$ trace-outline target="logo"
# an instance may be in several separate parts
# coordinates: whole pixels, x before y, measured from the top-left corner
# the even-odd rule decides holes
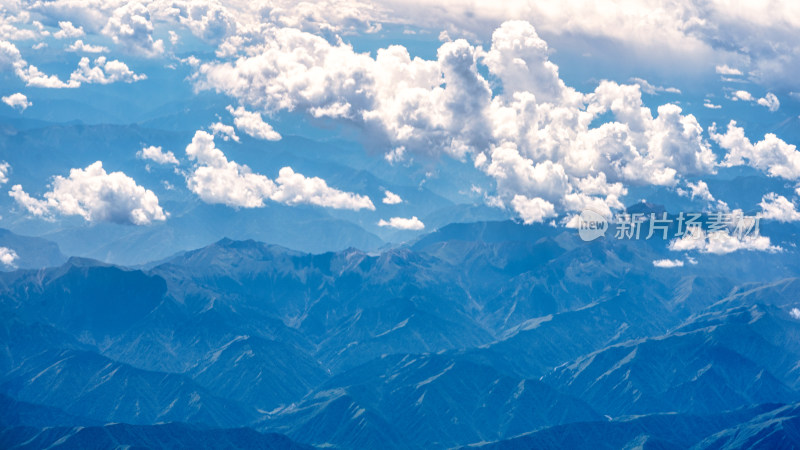
[[[608,223],[604,216],[592,210],[587,210],[582,211],[579,217],[578,230],[580,238],[584,241],[591,241],[605,235],[608,228]]]

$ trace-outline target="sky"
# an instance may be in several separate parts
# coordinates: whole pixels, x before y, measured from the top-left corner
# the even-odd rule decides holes
[[[8,194],[4,222],[114,224],[142,228],[173,220],[187,201],[226,206],[232,215],[274,204],[323,209],[378,230],[429,231],[416,204],[387,188],[369,193],[287,165],[267,174],[257,170],[267,153],[236,151],[245,141],[276,145],[293,135],[358,147],[359,167],[381,174],[418,174],[413,183],[455,203],[480,204],[518,221],[570,227],[585,208],[610,217],[642,198],[709,212],[742,210],[776,222],[800,222],[800,78],[800,4],[792,1],[552,1],[538,2],[400,1],[115,1],[83,0],[25,1],[0,0],[0,116],[6,124],[37,120],[68,123],[140,123],[158,111],[185,112],[194,130],[183,142],[140,141],[123,150],[130,158],[87,161],[64,159],[44,179],[25,177],[37,162],[25,158],[25,148],[3,148],[0,158],[0,189]],[[738,242],[731,248],[774,249],[771,244]],[[737,176],[750,179],[747,192],[737,188]],[[133,175],[147,169],[146,181]]]

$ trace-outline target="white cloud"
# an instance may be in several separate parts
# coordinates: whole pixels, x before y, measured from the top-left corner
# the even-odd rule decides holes
[[[553,204],[543,199],[537,197],[533,198],[529,198],[522,195],[515,195],[511,202],[513,208],[523,220],[525,224],[530,224],[536,222],[541,222],[546,218],[555,216],[555,208]]]
[[[75,42],[66,48],[66,51],[72,52],[91,53],[98,53],[109,52],[108,47],[87,44],[82,41],[84,40],[76,40]]]
[[[82,27],[76,27],[69,21],[59,21],[58,23],[60,30],[52,35],[57,39],[62,39],[80,37],[84,35],[85,33]]]
[[[339,35],[380,30],[382,23],[393,23],[438,32],[446,29],[451,36],[486,37],[499,23],[513,19],[529,21],[560,48],[597,55],[602,53],[637,68],[668,70],[677,75],[688,71],[705,75],[711,67],[727,73],[745,72],[754,80],[793,83],[800,56],[794,51],[800,20],[796,5],[790,0],[751,3],[733,10],[725,0],[712,0],[699,7],[696,1],[645,0],[640,2],[617,0],[589,3],[579,0],[566,0],[558,3],[511,0],[501,3],[443,0],[434,6],[424,0],[332,1],[299,2],[288,0],[273,0],[253,2],[189,1],[167,2],[144,0],[125,2],[118,0],[54,0],[32,2],[27,9],[52,21],[67,19],[84,26],[88,32],[104,30],[113,37],[127,27],[125,38],[119,37],[120,45],[145,49],[150,54],[163,52],[163,42],[154,39],[153,23],[174,28],[177,22],[208,42],[218,42],[237,51],[265,26],[291,28],[316,34],[333,43]],[[126,39],[139,45],[126,45]]]
[[[654,266],[660,268],[668,268],[683,267],[685,262],[681,260],[665,259],[660,259],[658,260],[654,260],[653,263]]]
[[[703,106],[709,109],[720,109],[723,107],[720,105],[714,104],[710,102],[710,101],[706,99],[703,104]]]
[[[741,70],[731,67],[726,64],[722,64],[724,65],[717,65],[715,69],[717,74],[726,75],[730,76],[731,75],[736,75],[734,76],[742,75],[742,74]]]
[[[281,139],[281,135],[274,130],[270,124],[264,122],[260,113],[247,111],[244,107],[239,107],[235,109],[230,105],[226,108],[234,117],[234,124],[236,128],[250,136],[259,139],[271,141],[277,141]]]
[[[639,85],[642,91],[649,94],[654,95],[660,92],[663,92],[677,94],[681,94],[680,89],[673,87],[666,87],[653,85],[646,80],[638,77],[634,77],[629,80]]]
[[[800,319],[800,309],[796,307],[793,307],[790,312],[790,316],[795,319]]]
[[[269,198],[276,189],[275,183],[263,175],[253,173],[248,166],[238,164],[233,161],[228,161],[223,152],[215,147],[213,135],[203,131],[196,131],[191,143],[186,147],[186,153],[189,159],[197,162],[197,166],[187,177],[187,186],[204,201],[208,203],[221,203],[229,206],[251,208],[264,206],[264,199]]]
[[[738,91],[734,91],[731,95],[731,99],[735,101],[739,101],[738,100],[750,102],[755,101],[755,99],[750,92],[743,90],[736,90]]]
[[[0,40],[0,71],[13,71],[19,79],[25,82],[27,86],[31,87],[52,88],[74,88],[80,85],[72,81],[66,83],[60,80],[57,76],[44,74],[36,66],[29,64],[22,58],[21,54],[15,45],[10,42]]]
[[[278,178],[274,182],[264,175],[253,173],[249,167],[229,160],[214,144],[214,136],[204,131],[197,131],[192,141],[186,148],[186,153],[189,159],[197,162],[192,172],[187,175],[187,186],[205,202],[225,204],[229,206],[250,208],[263,207],[266,199],[291,205],[302,204],[310,204],[337,209],[348,209],[357,210],[364,209],[375,210],[374,205],[368,197],[342,191],[329,187],[325,181],[317,177],[307,177],[293,171],[289,166],[280,169]]]
[[[730,96],[731,100],[736,101],[745,101],[757,104],[768,108],[770,112],[774,112],[778,110],[780,106],[780,102],[775,94],[769,92],[762,98],[756,99],[750,92],[743,90],[738,90],[731,93]]]
[[[411,218],[392,217],[389,221],[381,219],[378,223],[379,226],[384,227],[389,227],[402,230],[421,230],[425,227],[423,223],[415,215]]]
[[[495,30],[490,50],[472,46],[464,40],[443,42],[434,61],[411,57],[401,45],[378,50],[375,57],[355,52],[350,46],[296,30],[261,28],[261,34],[247,37],[250,41],[235,61],[200,64],[195,86],[227,93],[243,104],[270,113],[283,110],[301,110],[314,117],[325,117],[362,125],[374,146],[387,149],[387,160],[394,163],[418,153],[444,154],[460,159],[474,156],[476,166],[497,181],[500,203],[509,203],[517,194],[529,199],[540,198],[561,209],[602,202],[604,210],[621,207],[620,197],[627,192],[623,182],[674,186],[683,175],[715,172],[716,160],[695,117],[673,104],[659,106],[656,116],[643,104],[640,85],[621,85],[604,80],[593,93],[583,94],[566,85],[559,77],[558,67],[549,60],[549,48],[528,22],[510,21]],[[476,69],[479,62],[486,64],[491,74],[502,83],[502,94],[492,95],[488,80]],[[592,121],[609,112],[614,120],[596,126]],[[591,193],[583,189],[602,179],[605,186]]]
[[[509,19],[527,20],[558,46],[594,56],[600,54],[636,69],[646,68],[679,75],[688,72],[704,75],[718,64],[720,71],[734,72],[727,64],[735,66],[762,82],[776,82],[793,85],[800,57],[795,51],[797,34],[800,24],[797,4],[791,0],[768,2],[751,2],[743,7],[732,8],[726,0],[694,1],[645,0],[641,1],[613,0],[594,2],[567,0],[556,2],[534,2],[527,0],[509,0],[501,3],[448,0],[437,2],[438,8],[432,8],[425,0],[380,0],[378,4],[390,9],[396,20],[438,31],[445,28],[460,35],[485,36],[499,23]]]
[[[359,210],[363,209],[374,210],[375,208],[371,200],[366,196],[345,192],[329,187],[323,179],[316,177],[307,177],[295,172],[289,167],[285,167],[279,170],[279,175],[276,181],[278,189],[269,197],[274,201],[292,205],[305,203],[329,208]]]
[[[730,167],[746,164],[765,172],[770,176],[777,176],[792,180],[800,178],[800,154],[795,145],[788,144],[771,133],[766,134],[764,139],[754,144],[745,136],[743,128],[737,126],[735,120],[728,123],[726,134],[717,134],[716,123],[709,127],[709,135],[719,146],[728,151],[721,165]]]
[[[549,60],[549,51],[547,43],[539,37],[534,28],[530,23],[523,21],[509,21],[504,23],[492,33],[492,45],[484,60],[492,73],[498,74],[504,87],[511,92],[529,92],[535,95],[538,102],[561,103],[567,97],[574,97],[574,90],[566,86],[559,76],[558,67]]]
[[[8,182],[8,175],[10,171],[10,164],[4,161],[3,161],[1,162],[0,163],[0,186],[1,186]]]
[[[800,214],[793,203],[784,197],[774,193],[764,195],[759,205],[763,209],[759,216],[764,219],[776,220],[780,222],[791,222],[800,221]]]
[[[130,83],[146,79],[146,75],[134,73],[126,64],[117,60],[113,60],[109,61],[104,55],[95,59],[92,66],[88,57],[82,57],[79,62],[78,67],[70,76],[70,82],[79,84],[83,83],[94,84],[108,84],[120,81]]]
[[[232,140],[236,142],[240,142],[239,138],[236,134],[233,126],[227,125],[220,122],[215,122],[209,126],[209,130],[211,131],[214,136],[220,136],[225,141]]]
[[[764,97],[757,100],[757,103],[760,105],[768,108],[770,112],[774,112],[778,110],[780,106],[780,103],[776,95],[770,92],[768,92]]]
[[[137,1],[124,3],[113,11],[102,31],[105,35],[110,36],[114,43],[128,51],[148,57],[154,57],[160,55],[164,52],[164,44],[161,39],[155,40],[153,36],[154,29],[150,12],[145,4]]]
[[[164,152],[160,146],[148,146],[137,152],[136,156],[140,159],[150,160],[155,162],[158,164],[171,164],[178,165],[179,163],[173,152],[169,151]]]
[[[678,188],[678,194],[684,196],[690,196],[692,200],[699,198],[708,202],[714,202],[715,199],[709,190],[707,183],[701,180],[696,183],[687,182],[688,191]]]
[[[239,58],[233,63],[208,63],[200,66],[197,81],[197,87],[224,92],[245,104],[270,112],[281,110],[301,110],[316,118],[326,117],[361,123],[370,135],[392,149],[403,147],[409,151],[433,153],[442,152],[462,157],[477,142],[484,141],[490,131],[482,117],[490,97],[488,83],[477,72],[476,64],[477,50],[462,40],[441,45],[437,61],[426,61],[419,58],[412,59],[405,48],[397,46],[379,50],[375,59],[366,54],[355,53],[351,46],[340,43],[334,46],[323,38],[292,29],[268,29],[264,30],[264,42],[253,48],[250,56]],[[442,88],[443,76],[448,83]]]
[[[668,247],[671,251],[685,251],[696,250],[703,253],[720,254],[726,254],[741,250],[774,252],[783,250],[779,247],[771,244],[769,237],[753,233],[731,233],[727,230],[723,230],[708,232],[698,227],[691,227],[684,236],[671,240]]]
[[[385,204],[391,205],[398,204],[403,202],[402,198],[398,195],[390,191],[386,190],[385,195],[382,201]]]
[[[14,185],[8,194],[34,216],[51,217],[55,214],[82,216],[85,220],[93,222],[110,222],[122,224],[147,225],[153,222],[166,220],[166,215],[158,203],[158,199],[154,193],[136,184],[134,180],[121,172],[106,173],[101,162],[97,161],[84,169],[71,169],[69,177],[56,176],[52,183],[52,190],[45,193],[42,199],[34,198],[24,192],[21,185]]]
[[[27,28],[20,28],[31,18],[21,14],[14,14],[6,8],[11,5],[6,5],[0,17],[0,40],[8,40],[12,41],[27,40],[32,40],[37,39],[42,34],[42,30],[35,30]],[[50,34],[45,29],[43,33]]]
[[[536,164],[531,160],[521,155],[515,144],[507,142],[502,145],[494,148],[491,152],[490,162],[486,167],[485,172],[497,180],[498,190],[505,195],[511,196],[515,193],[523,192],[550,199],[559,198],[567,189],[569,182],[565,169],[561,164],[546,160]]]
[[[2,102],[15,109],[17,109],[21,112],[28,108],[28,107],[32,106],[32,102],[28,101],[27,97],[21,93],[15,93],[8,96],[2,96]]]
[[[16,267],[16,263],[18,256],[16,252],[12,249],[5,247],[0,247],[0,264],[1,264],[7,267],[12,268]]]
[[[374,33],[381,29],[381,24],[375,21],[379,19],[387,19],[386,13],[374,2],[370,2],[354,0],[343,1],[339,0],[320,0],[312,2],[299,2],[291,0],[272,0],[267,19],[281,26],[294,28],[331,38],[335,37],[335,34]]]
[[[180,22],[189,28],[194,35],[208,42],[218,42],[229,36],[236,37],[237,23],[236,17],[233,17],[232,13],[247,14],[252,16],[238,18],[249,21],[260,19],[260,14],[254,13],[249,7],[239,11],[230,4],[224,6],[216,1],[194,1],[182,4],[179,18]],[[255,9],[266,8],[263,4],[256,4]]]
[[[129,69],[127,65],[117,60],[108,60],[103,56],[95,59],[93,65],[90,64],[90,59],[86,57],[81,58],[77,68],[71,75],[67,82],[60,80],[57,76],[44,74],[35,66],[27,63],[22,57],[15,45],[6,41],[0,41],[0,70],[8,69],[13,70],[18,77],[25,82],[27,86],[46,88],[77,88],[83,83],[90,83],[106,84],[121,81],[129,83],[145,79],[145,75],[136,74]]]

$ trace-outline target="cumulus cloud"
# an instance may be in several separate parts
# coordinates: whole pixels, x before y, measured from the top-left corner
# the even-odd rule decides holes
[[[115,9],[113,13],[101,31],[111,38],[115,44],[128,51],[148,57],[158,56],[164,52],[164,44],[162,40],[153,38],[154,27],[151,18],[150,12],[144,3],[134,1],[126,3]]]
[[[6,267],[11,268],[16,267],[16,261],[18,260],[18,256],[16,252],[12,249],[5,247],[0,247],[0,264]]]
[[[421,230],[425,227],[423,223],[415,216],[410,218],[393,217],[388,221],[381,219],[378,223],[379,226],[384,227],[389,227],[402,230]]]
[[[537,197],[533,198],[529,198],[522,195],[515,195],[511,202],[512,207],[520,216],[523,220],[525,224],[529,224],[537,222],[541,222],[546,218],[555,216],[555,208],[553,204],[547,201]]]
[[[736,121],[730,121],[725,134],[718,133],[714,123],[709,129],[709,135],[719,146],[728,151],[722,163],[726,166],[737,166],[746,164],[765,172],[770,176],[777,176],[792,180],[800,178],[800,154],[795,145],[789,144],[778,138],[775,134],[769,133],[765,135],[764,139],[753,144],[745,135],[743,128],[737,126]]]
[[[84,35],[85,33],[82,27],[75,27],[72,22],[68,21],[58,21],[59,31],[54,33],[53,36],[57,39],[62,39],[80,37]]]
[[[14,41],[23,40],[31,40],[36,39],[40,36],[49,35],[49,31],[42,29],[44,28],[40,22],[36,21],[32,24],[38,25],[38,29],[24,28],[24,25],[30,20],[30,16],[24,13],[14,14],[14,10],[13,6],[6,3],[4,9],[0,14],[0,40],[10,40]]]
[[[549,59],[550,48],[530,23],[518,20],[505,22],[493,32],[489,49],[462,40],[445,39],[434,59],[413,58],[403,46],[391,46],[373,53],[359,53],[319,25],[333,20],[331,31],[345,30],[353,18],[402,20],[402,15],[382,14],[372,5],[365,9],[327,8],[283,2],[268,8],[214,2],[181,2],[169,5],[145,2],[98,4],[79,13],[63,0],[36,7],[41,14],[60,8],[61,15],[91,31],[103,32],[122,47],[149,57],[163,53],[163,42],[154,38],[154,23],[177,20],[201,38],[219,43],[217,60],[196,64],[195,86],[225,93],[240,102],[238,108],[229,107],[237,130],[262,139],[281,138],[260,116],[286,110],[304,112],[313,117],[340,120],[361,127],[376,147],[387,149],[387,159],[395,162],[419,153],[445,154],[462,160],[473,158],[476,167],[497,181],[499,203],[513,206],[516,195],[529,200],[541,199],[560,211],[591,204],[605,211],[620,208],[627,184],[678,185],[684,176],[713,173],[717,162],[695,117],[673,104],[662,105],[654,111],[642,104],[642,93],[677,92],[636,78],[630,86],[604,81],[592,92],[580,93],[560,78],[558,66]],[[548,14],[528,14],[540,7],[525,3],[517,16],[548,22],[536,25],[552,34],[585,29],[587,14],[568,14],[564,8],[548,8]],[[663,22],[645,27],[627,19],[618,25],[640,36],[653,36],[650,26],[667,26],[667,17],[658,16]],[[627,36],[618,29],[610,29],[594,17],[595,36],[610,32],[621,39]],[[493,12],[480,5],[482,17],[507,18],[501,8]],[[223,138],[235,139],[223,123],[210,130]],[[563,29],[549,28],[555,16],[576,17],[562,23]],[[711,31],[692,21],[694,40]],[[726,75],[740,70],[721,64],[714,69]],[[687,23],[668,34],[681,40]],[[673,42],[662,33],[651,45]],[[646,9],[633,8],[629,16],[638,18]],[[675,48],[695,49],[685,41]],[[493,94],[489,80],[500,86]],[[67,84],[79,85],[78,75]],[[594,12],[607,18],[606,10]],[[331,13],[347,19],[331,19]]]
[[[252,172],[248,166],[239,164],[228,160],[222,151],[216,148],[213,135],[203,131],[196,131],[191,143],[186,147],[186,154],[190,160],[196,161],[197,165],[187,177],[187,184],[190,190],[196,194],[204,201],[208,203],[219,203],[237,207],[251,208],[264,206],[264,199],[269,198],[276,189],[274,182],[265,176]]]
[[[691,71],[702,75],[719,64],[721,71],[734,72],[727,64],[733,65],[761,82],[777,82],[793,86],[800,57],[795,51],[797,30],[800,26],[796,4],[790,0],[751,3],[735,10],[724,0],[710,0],[699,5],[696,1],[647,0],[635,2],[620,0],[593,2],[566,0],[558,2],[532,2],[528,0],[511,0],[501,3],[446,0],[438,2],[439,8],[431,8],[423,0],[380,0],[378,4],[389,7],[398,20],[436,30],[446,27],[460,35],[486,36],[497,23],[512,19],[527,20],[556,43],[565,46],[580,42],[580,51],[593,55],[604,54],[638,69],[644,67],[679,74]]]
[[[150,160],[155,162],[158,164],[171,164],[178,165],[179,163],[173,152],[169,151],[164,152],[160,146],[149,146],[138,151],[136,155],[139,159]]]
[[[236,134],[233,126],[227,125],[220,122],[215,122],[209,126],[209,130],[211,131],[214,136],[219,136],[225,141],[232,140],[236,142],[240,142],[239,138]]]
[[[78,87],[80,84],[71,80],[66,83],[62,81],[55,75],[48,75],[42,72],[35,66],[29,63],[24,59],[16,46],[10,42],[0,40],[0,71],[13,71],[18,78],[24,82],[30,87],[53,88],[71,88]]]
[[[574,97],[575,92],[560,79],[558,67],[549,60],[549,49],[547,43],[539,37],[532,25],[525,21],[509,21],[502,24],[492,35],[492,45],[484,60],[486,64],[492,72],[498,74],[504,87],[512,92],[529,92],[535,95],[539,102],[560,103],[567,96]]]
[[[345,192],[329,187],[323,179],[316,177],[307,177],[295,172],[289,167],[281,168],[277,180],[277,190],[269,197],[274,201],[292,205],[305,203],[329,208],[358,210],[362,209],[375,210],[374,205],[368,197]]]
[[[780,102],[775,94],[769,92],[762,98],[756,99],[750,92],[743,90],[738,90],[731,93],[730,96],[731,100],[738,101],[744,101],[754,103],[768,108],[770,112],[774,112],[778,110],[780,106]]]
[[[385,194],[385,195],[382,201],[385,204],[391,205],[398,204],[403,202],[402,198],[398,195],[386,189]]]
[[[463,40],[444,44],[439,50],[436,62],[411,57],[405,48],[397,46],[379,50],[375,59],[366,54],[355,53],[351,46],[342,43],[332,44],[320,37],[292,29],[265,29],[262,42],[252,48],[251,56],[239,58],[235,62],[207,63],[200,66],[196,85],[202,89],[214,89],[239,99],[240,103],[271,112],[282,110],[301,110],[316,118],[330,118],[359,123],[373,136],[392,149],[403,147],[410,151],[434,153],[438,151],[461,157],[479,142],[484,142],[489,131],[482,117],[490,96],[489,84],[478,74],[476,64],[477,50]],[[443,77],[448,82],[442,87]]]
[[[120,81],[130,83],[147,78],[142,74],[136,74],[124,63],[117,60],[109,60],[103,56],[95,59],[93,63],[86,57],[81,58],[77,68],[70,76],[69,80],[65,82],[54,75],[48,75],[42,72],[35,66],[28,63],[22,58],[21,54],[15,45],[6,41],[0,41],[0,69],[12,70],[27,86],[45,88],[75,88],[80,87],[82,83],[88,83],[107,84]]]
[[[89,53],[98,53],[109,52],[108,48],[103,46],[86,44],[83,40],[77,40],[65,49],[70,52]]]
[[[768,108],[770,112],[774,112],[778,110],[780,106],[780,103],[776,95],[770,92],[768,92],[764,97],[757,100],[757,103],[760,105]]]
[[[49,218],[56,214],[67,215],[79,215],[90,222],[109,222],[122,224],[146,225],[156,221],[165,221],[167,216],[160,206],[156,195],[151,191],[139,185],[131,178],[122,172],[106,173],[101,162],[97,161],[84,169],[71,169],[69,177],[56,176],[51,184],[52,189],[44,194],[41,200],[27,194],[20,185],[14,185],[9,194],[21,206],[33,215]]]
[[[313,33],[332,39],[338,33],[353,33],[357,32],[372,33],[381,30],[381,24],[377,21],[388,19],[387,12],[382,10],[376,2],[370,2],[355,0],[342,1],[338,0],[320,0],[313,2],[298,2],[290,0],[273,0],[266,19],[281,26],[294,28]]]
[[[8,96],[3,96],[2,101],[9,106],[21,112],[33,105],[24,94],[20,93],[15,93]]]
[[[271,141],[277,141],[281,139],[281,135],[275,131],[271,125],[263,121],[262,117],[260,113],[247,111],[244,107],[239,107],[235,109],[230,105],[226,108],[234,117],[234,124],[236,128],[250,136],[259,139]]]
[[[800,212],[797,211],[795,204],[786,198],[775,193],[769,193],[764,196],[759,204],[763,211],[758,215],[764,219],[775,220],[781,222],[791,222],[800,221]]]
[[[688,191],[684,190],[680,188],[677,189],[678,194],[682,196],[690,196],[691,199],[699,198],[708,202],[714,202],[715,200],[708,187],[707,183],[701,180],[696,183],[687,182]]]
[[[78,64],[78,68],[70,75],[70,83],[104,84],[108,84],[121,81],[126,83],[130,83],[146,79],[146,75],[134,73],[126,64],[117,60],[109,60],[104,56],[96,58],[91,65],[89,57],[82,57]]]
[[[778,246],[771,245],[769,237],[754,233],[746,233],[730,232],[730,230],[720,230],[708,232],[699,227],[690,227],[683,236],[670,241],[668,248],[673,251],[688,251],[695,250],[703,253],[720,254],[726,254],[741,250],[775,252],[783,250]]]
[[[153,38],[152,25],[166,22],[172,27],[178,22],[200,38],[238,52],[241,44],[259,32],[263,24],[314,33],[333,43],[340,34],[378,31],[383,23],[398,23],[404,26],[426,27],[437,32],[445,28],[454,36],[487,37],[496,25],[510,19],[521,19],[529,21],[557,44],[582,43],[581,50],[596,55],[601,52],[629,60],[637,67],[666,70],[679,74],[687,70],[704,73],[718,65],[717,71],[727,73],[745,72],[755,80],[794,83],[799,58],[795,50],[796,34],[800,24],[795,4],[789,0],[753,3],[734,10],[723,0],[712,0],[699,7],[695,1],[646,0],[642,2],[615,0],[598,3],[569,0],[556,3],[531,2],[527,0],[510,0],[501,4],[444,0],[435,7],[420,0],[383,0],[368,2],[359,0],[300,2],[288,0],[274,0],[254,2],[221,2],[216,0],[163,2],[147,1],[52,0],[31,2],[30,11],[47,18],[49,22],[67,19],[84,26],[88,32],[129,28],[127,37],[152,53],[161,41]]]
[[[751,93],[747,91],[743,90],[738,90],[731,93],[731,99],[735,101],[744,101],[751,102],[756,100]]]
[[[186,148],[186,153],[189,159],[196,162],[192,172],[187,175],[187,186],[205,202],[225,204],[229,206],[250,208],[263,207],[266,199],[291,205],[302,204],[310,204],[337,209],[346,209],[357,210],[364,209],[375,210],[374,205],[368,197],[342,191],[329,187],[325,181],[317,177],[307,177],[293,171],[289,166],[280,169],[278,178],[274,181],[263,175],[252,172],[248,166],[229,161],[222,151],[216,148],[213,135],[204,131],[197,131],[192,141]]]
[[[660,259],[658,260],[654,260],[653,263],[654,267],[663,268],[670,268],[683,267],[685,262],[681,260],[671,259]]]
[[[196,87],[224,92],[245,105],[270,113],[282,110],[301,110],[314,117],[325,117],[360,125],[376,146],[387,149],[386,159],[394,163],[414,154],[444,154],[459,159],[474,158],[475,166],[496,180],[501,203],[511,204],[517,194],[531,201],[516,201],[525,212],[537,209],[521,205],[544,206],[536,197],[562,210],[593,204],[604,210],[621,207],[620,197],[627,193],[624,183],[675,186],[683,175],[714,173],[717,161],[695,117],[674,104],[660,105],[656,115],[643,103],[641,85],[622,85],[604,80],[591,94],[580,93],[561,80],[557,66],[549,60],[549,48],[528,22],[510,21],[495,30],[489,50],[473,46],[463,39],[443,42],[434,61],[411,56],[402,45],[378,50],[374,56],[358,53],[340,41],[332,42],[298,30],[267,28],[251,40],[244,55],[232,61],[217,61],[198,65]],[[502,85],[502,93],[493,95],[488,81],[477,68],[481,62]],[[608,113],[614,119],[596,126],[595,119]]]

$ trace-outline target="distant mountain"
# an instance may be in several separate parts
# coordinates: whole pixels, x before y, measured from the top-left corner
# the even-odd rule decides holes
[[[7,428],[20,426],[33,427],[69,426],[80,425],[99,425],[99,422],[66,413],[61,409],[40,405],[19,401],[5,395],[0,394],[0,428]]]
[[[180,256],[153,269],[154,273],[175,284],[181,302],[194,311],[213,309],[221,314],[235,313],[240,324],[258,316],[268,320],[278,320],[317,344],[316,358],[329,367],[351,367],[388,352],[393,353],[399,350],[423,352],[454,348],[464,348],[489,342],[492,338],[471,316],[465,294],[451,278],[452,268],[438,259],[405,250],[392,250],[375,257],[356,250],[310,255],[256,243],[224,240],[214,245]]]
[[[216,398],[184,376],[145,371],[112,361],[92,352],[71,350],[49,350],[26,360],[19,366],[0,378],[0,392],[19,400],[56,407],[74,415],[86,417],[94,420],[146,424],[174,421],[189,422],[219,427],[244,425],[256,417],[253,413],[231,401]]]
[[[143,319],[157,306],[161,303],[166,292],[166,284],[163,279],[137,271],[110,266],[95,261],[72,258],[62,266],[41,272],[28,271],[16,273],[15,287],[6,292],[2,301],[2,307],[12,309],[21,319],[46,323],[66,332],[73,333],[82,341],[92,344],[104,341],[111,335],[117,334]]]
[[[714,323],[705,318],[703,328],[694,325],[676,329],[668,335],[631,341],[582,356],[572,363],[561,366],[545,377],[544,381],[563,391],[586,401],[596,409],[614,417],[667,412],[698,413],[708,414],[763,403],[794,402],[800,400],[800,395],[777,377],[791,371],[798,358],[797,354],[786,355],[787,347],[775,347],[758,334],[759,329],[775,334],[775,320],[767,319],[769,312],[754,305],[749,311],[732,311],[725,320]],[[800,321],[782,326],[786,337],[795,337],[800,330]]]
[[[253,405],[263,411],[270,411],[278,407],[287,405],[300,398],[327,379],[328,375],[318,362],[312,359],[301,350],[279,341],[273,341],[253,336],[240,336],[211,353],[188,373],[198,383],[206,387],[218,396]]]
[[[686,448],[704,449],[709,448],[723,448],[702,440],[719,430],[738,430],[742,423],[747,424],[751,419],[772,414],[785,409],[779,405],[763,405],[731,412],[712,415],[660,414],[613,421],[580,422],[557,426],[523,435],[512,439],[474,446],[468,448],[493,449],[574,448],[616,449],[627,448],[677,449]],[[761,448],[775,448],[767,440]],[[726,448],[753,448],[746,446]]]
[[[759,415],[748,421],[716,433],[700,442],[694,447],[700,449],[732,449],[739,448],[762,449],[795,448],[800,440],[800,404],[791,404]]]
[[[4,209],[3,225],[15,232],[36,235],[56,242],[66,254],[126,265],[137,265],[168,257],[178,252],[208,245],[225,237],[236,239],[255,239],[313,253],[343,250],[351,246],[366,251],[375,251],[389,242],[402,242],[424,233],[378,226],[380,219],[417,216],[426,220],[427,230],[458,220],[468,221],[507,218],[507,212],[496,208],[472,206],[469,196],[450,191],[451,185],[442,185],[433,190],[423,184],[429,177],[424,170],[365,159],[363,148],[352,143],[330,142],[321,137],[317,140],[287,134],[277,143],[258,140],[242,134],[240,142],[218,140],[217,144],[228,157],[274,179],[282,167],[288,166],[309,177],[321,177],[332,187],[370,197],[376,209],[356,212],[303,205],[290,206],[269,201],[263,208],[239,208],[234,212],[230,206],[205,204],[187,189],[184,174],[170,166],[161,166],[138,159],[135,154],[145,146],[156,145],[172,152],[186,165],[184,151],[196,130],[204,129],[219,118],[210,112],[208,102],[220,102],[216,112],[228,105],[223,98],[208,95],[201,107],[192,100],[191,106],[167,102],[168,117],[161,117],[158,111],[145,112],[151,118],[139,124],[124,125],[115,123],[56,123],[30,119],[0,119],[0,127],[5,126],[6,132],[0,134],[0,151],[12,168],[8,185],[19,184],[32,195],[42,196],[53,175],[67,176],[69,168],[84,168],[100,159],[108,172],[121,170],[158,196],[160,205],[170,214],[168,221],[140,227],[107,223],[89,223],[78,217],[66,217],[54,222],[33,218],[8,195],[0,195],[0,208]],[[395,204],[382,203],[386,190],[398,194],[403,201]],[[453,170],[464,172],[463,164],[452,165]]]
[[[2,443],[99,442],[103,445],[177,446],[203,435],[209,443],[236,448],[263,438],[252,430],[218,430],[245,427],[281,434],[304,444],[345,448],[449,448],[468,445],[535,447],[577,447],[600,438],[607,447],[684,448],[702,443],[728,445],[794,442],[792,405],[800,401],[800,282],[796,250],[789,246],[779,253],[677,254],[658,241],[630,241],[607,238],[585,243],[574,230],[502,221],[446,225],[405,246],[370,253],[355,248],[311,254],[255,241],[226,239],[134,269],[76,257],[54,268],[0,272],[0,394],[7,426]],[[654,259],[679,258],[686,263],[673,269],[654,267]],[[125,424],[115,428],[96,426],[110,421]],[[189,423],[162,429],[161,422]]]
[[[57,244],[42,238],[25,236],[18,235],[8,230],[0,228],[0,247],[4,247],[14,252],[16,257],[9,266],[0,263],[0,271],[5,270],[5,271],[12,270],[19,268],[26,269],[37,269],[56,266],[63,264],[67,259],[61,252]]]
[[[263,434],[247,428],[225,429],[207,429],[196,426],[177,423],[150,425],[109,424],[102,426],[78,427],[52,427],[44,428],[20,427],[6,428],[0,431],[0,446],[9,449],[29,449],[58,447],[71,448],[168,448],[215,449],[223,448],[230,449],[301,450],[312,449],[312,447],[296,443],[282,435],[271,433]]]
[[[380,358],[337,375],[298,404],[275,412],[262,426],[266,429],[277,427],[300,439],[319,445],[330,443],[349,448],[365,445],[375,447],[381,443],[354,441],[352,436],[338,434],[340,429],[356,428],[367,421],[374,428],[381,427],[402,439],[393,444],[400,447],[447,448],[466,443],[494,440],[570,421],[600,419],[599,415],[581,401],[559,393],[540,381],[514,378],[502,375],[492,368],[458,357],[438,355],[396,355]],[[352,404],[344,417],[330,415],[329,408],[342,403]]]

